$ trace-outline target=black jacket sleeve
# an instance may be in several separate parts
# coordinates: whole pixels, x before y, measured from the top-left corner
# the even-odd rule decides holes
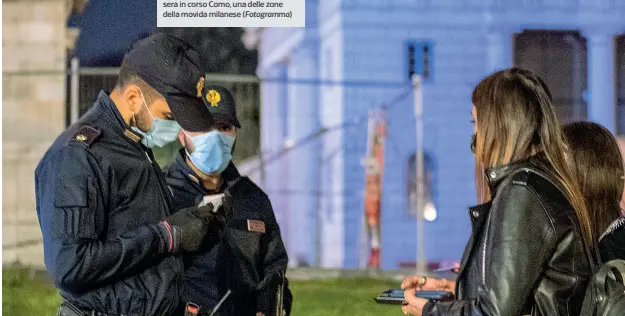
[[[423,310],[423,316],[498,316],[521,315],[526,303],[532,294],[533,287],[555,249],[555,227],[537,224],[550,222],[541,201],[532,189],[522,184],[511,183],[500,187],[494,200],[484,232],[487,251],[475,254],[475,260],[480,260],[483,266],[480,276],[481,280],[475,281],[479,285],[477,298],[472,300],[458,300],[451,302],[427,303]]]
[[[110,181],[106,171],[102,170],[97,159],[83,146],[71,144],[59,150],[56,156],[44,163],[36,176],[38,209],[42,228],[46,267],[60,289],[74,293],[78,293],[112,283],[143,268],[152,260],[166,253],[169,247],[169,232],[165,226],[157,223],[145,225],[111,238],[102,237],[107,224],[108,200],[112,194]]]
[[[285,276],[288,263],[288,256],[283,242],[281,236],[280,230],[268,197],[264,194],[264,198],[258,207],[262,208],[267,228],[267,233],[263,237],[263,247],[266,251],[262,260],[263,274],[265,280],[259,284],[267,284],[258,290],[257,305],[257,310],[264,313],[265,315],[269,315],[275,310],[276,296],[279,284]],[[286,283],[284,292],[285,305],[290,306],[291,302],[285,302],[293,299]],[[267,280],[274,280],[270,282]]]

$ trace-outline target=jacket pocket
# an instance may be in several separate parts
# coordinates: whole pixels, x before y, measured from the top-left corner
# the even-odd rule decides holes
[[[228,248],[231,249],[233,255],[237,255],[251,263],[255,262],[259,253],[261,243],[261,239],[264,233],[243,229],[236,227],[228,226],[225,231]]]
[[[256,286],[262,277],[259,273],[262,269],[261,255],[260,252],[263,233],[246,230],[230,226],[225,229],[225,243],[227,252],[225,253],[227,274],[228,274],[228,287],[232,290],[240,293],[251,292],[255,290]]]
[[[62,229],[65,234],[72,238],[81,238],[92,239],[97,238],[100,227],[96,224],[96,219],[102,217],[96,183],[94,178],[89,177],[77,177],[62,182],[57,185],[54,200],[54,204],[57,209],[55,216],[56,226]]]

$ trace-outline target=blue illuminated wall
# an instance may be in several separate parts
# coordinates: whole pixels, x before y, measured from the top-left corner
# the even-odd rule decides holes
[[[320,83],[289,88],[289,118],[282,118],[269,113],[280,102],[269,88],[263,90],[263,136],[264,151],[281,147],[276,125],[289,124],[288,138],[300,138],[323,127],[332,129],[310,145],[298,149],[268,177],[273,185],[270,196],[279,214],[284,237],[287,242],[292,266],[305,261],[327,267],[355,268],[359,266],[359,246],[362,231],[364,172],[361,161],[365,153],[368,109],[387,107],[388,125],[382,211],[382,267],[395,270],[400,262],[414,262],[416,254],[416,222],[407,210],[406,189],[408,159],[415,153],[415,123],[409,77],[410,67],[409,44],[414,46],[414,72],[423,73],[427,68],[428,76],[423,85],[425,151],[434,159],[437,220],[426,223],[426,255],[430,261],[459,260],[470,232],[467,208],[476,202],[473,177],[474,161],[469,149],[472,127],[470,120],[472,88],[486,75],[496,70],[512,66],[514,35],[526,29],[578,29],[589,38],[589,56],[600,56],[589,62],[590,94],[590,118],[613,127],[614,113],[605,92],[614,91],[604,85],[614,84],[609,65],[600,60],[613,58],[610,43],[601,40],[625,32],[625,3],[608,5],[605,1],[582,1],[575,6],[561,1],[542,1],[528,6],[519,1],[496,2],[474,0],[452,1],[394,1],[391,6],[387,2],[359,0],[337,1],[307,1],[307,29],[264,29],[260,46],[259,76],[267,78],[278,65],[287,64],[289,78],[293,80],[304,77],[319,79]],[[294,188],[301,193],[275,194],[281,190]],[[423,63],[423,45],[427,46],[427,67]],[[301,192],[317,192],[307,196]]]

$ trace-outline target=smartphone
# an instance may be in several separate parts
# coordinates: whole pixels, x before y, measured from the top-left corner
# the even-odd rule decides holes
[[[400,289],[390,289],[377,296],[374,300],[380,304],[384,304],[401,305],[405,303],[404,294],[404,290]],[[446,291],[417,291],[415,296],[422,298],[434,301],[449,301],[454,299],[453,293]]]
[[[401,289],[390,289],[378,295],[375,299],[376,302],[380,304],[386,304],[401,305],[405,302],[404,297],[404,291]]]
[[[434,301],[449,301],[454,300],[454,294],[450,292],[446,291],[417,291],[415,296],[422,298]]]

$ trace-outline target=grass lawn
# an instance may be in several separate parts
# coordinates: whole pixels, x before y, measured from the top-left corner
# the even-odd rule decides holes
[[[34,271],[22,268],[3,268],[2,273],[2,311],[4,315],[13,315],[18,316],[25,315],[34,315],[51,316],[55,315],[56,309],[60,303],[60,297],[54,287],[50,282],[45,272]]]
[[[370,316],[403,315],[399,306],[381,305],[374,303],[373,297],[385,289],[399,286],[398,282],[367,279],[330,279],[326,280],[300,281],[290,281],[291,288],[294,296],[294,303],[292,315],[317,316],[340,316],[349,315]],[[47,315],[54,315],[56,308],[60,302],[60,298],[55,288],[51,285],[44,272],[35,272],[20,268],[3,268],[2,277],[2,311],[4,315],[14,316]]]

